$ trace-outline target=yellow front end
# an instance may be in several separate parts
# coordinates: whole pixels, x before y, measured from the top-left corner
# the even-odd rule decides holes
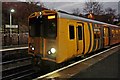
[[[57,47],[56,44],[57,46],[56,41],[57,40],[47,39],[42,38],[44,39],[38,37],[34,38],[29,37],[29,54],[34,56],[35,57],[40,57],[41,59],[53,61],[55,62],[56,60]]]
[[[45,11],[40,12],[36,12],[29,16],[29,40],[28,38],[29,52],[27,52],[35,58],[42,60],[46,60],[56,62],[57,48],[57,13],[54,11],[45,10]]]

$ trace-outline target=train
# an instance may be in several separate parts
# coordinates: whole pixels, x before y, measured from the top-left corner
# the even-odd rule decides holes
[[[91,53],[101,49],[106,48],[110,46],[115,44],[120,43],[120,28],[119,26],[106,23],[94,20],[88,19],[70,14],[65,12],[52,10],[43,10],[41,11],[32,13],[28,18],[29,27],[29,31],[28,46],[29,46],[28,50],[28,54],[32,56],[34,61],[36,64],[40,62],[38,60],[46,61],[55,63],[57,64],[62,63],[79,56],[84,56],[87,54],[91,54]]]

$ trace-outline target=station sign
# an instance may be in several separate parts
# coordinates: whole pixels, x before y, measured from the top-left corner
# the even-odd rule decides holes
[[[5,25],[5,28],[18,28],[18,25],[10,25],[12,26],[8,25]]]

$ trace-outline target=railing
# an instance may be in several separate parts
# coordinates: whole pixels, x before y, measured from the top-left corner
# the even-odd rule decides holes
[[[6,33],[4,34],[3,32],[2,37],[2,46],[6,46],[15,45],[21,45],[29,43],[28,42],[28,33],[18,33],[20,34],[16,33],[12,33],[10,37],[10,33]]]

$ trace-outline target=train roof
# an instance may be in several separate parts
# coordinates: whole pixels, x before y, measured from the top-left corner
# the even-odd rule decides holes
[[[73,15],[68,13],[64,13],[64,12],[59,11],[57,12],[59,17],[62,18],[72,19],[76,20],[80,20],[88,22],[94,22],[94,23],[106,25],[115,27],[119,27],[119,26],[106,23],[98,21],[85,18]]]

